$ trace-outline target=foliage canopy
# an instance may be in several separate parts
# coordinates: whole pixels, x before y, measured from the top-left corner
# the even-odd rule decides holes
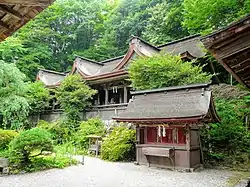
[[[160,55],[156,55],[152,57],[148,58],[147,57],[143,58],[139,58],[133,62],[131,64],[129,68],[129,75],[132,82],[132,87],[138,89],[138,90],[147,89],[159,88],[163,87],[184,85],[188,84],[197,83],[203,83],[210,82],[211,76],[209,74],[202,72],[202,66],[195,66],[194,62],[183,62],[179,56],[173,56],[168,54],[164,55]]]

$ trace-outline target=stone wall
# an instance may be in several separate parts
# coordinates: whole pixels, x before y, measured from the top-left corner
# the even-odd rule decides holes
[[[88,109],[86,113],[82,112],[80,118],[83,120],[95,117],[98,117],[104,121],[106,125],[110,125],[108,124],[112,123],[112,117],[114,117],[118,115],[126,109],[127,105],[128,104],[114,104],[112,105],[107,105],[97,106],[93,106],[93,107]],[[62,118],[63,116],[63,111],[59,110],[55,111],[48,111],[45,113],[38,116],[32,116],[30,117],[30,121],[31,121],[35,124],[37,121],[42,120],[50,122],[56,121]]]

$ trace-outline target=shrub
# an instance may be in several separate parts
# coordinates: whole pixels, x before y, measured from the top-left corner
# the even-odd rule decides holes
[[[16,131],[12,130],[4,130],[0,129],[0,150],[2,150],[7,149],[9,144],[18,134]]]
[[[136,139],[135,130],[129,129],[126,127],[121,126],[119,127],[115,127],[111,134],[107,137],[104,140],[101,150],[101,158],[105,160],[114,161],[129,161],[134,160],[135,156],[135,143]]]
[[[202,139],[203,148],[205,159],[208,163],[213,164],[218,164],[218,163],[230,166],[242,164],[247,165],[250,159],[250,132],[247,127],[244,123],[244,116],[249,114],[250,110],[247,106],[247,100],[243,98],[231,99],[231,98],[227,100],[223,99],[216,99],[216,108],[219,115],[221,119],[221,123],[215,123],[209,124],[208,128],[203,128],[201,133]]]
[[[63,126],[63,121],[58,121],[51,123],[41,120],[40,120],[36,126],[47,131],[52,135],[53,140],[55,140],[57,144],[61,144],[65,142],[70,138],[69,135],[70,133],[68,128]]]
[[[85,155],[87,154],[87,150],[85,149],[80,148],[76,146],[71,142],[67,142],[63,144],[56,145],[54,148],[55,153],[61,155],[65,155],[69,154],[76,155],[74,154],[81,155]]]
[[[11,158],[10,158],[12,162],[19,163],[23,165],[26,165],[30,163],[30,159],[39,155],[44,151],[52,151],[53,147],[52,145],[52,141],[50,133],[43,129],[37,128],[32,128],[34,129],[27,130],[22,132],[10,142],[10,152]]]
[[[64,168],[73,164],[77,164],[78,163],[77,160],[74,159],[70,157],[68,157],[64,155],[60,155],[56,156],[41,156],[33,158],[32,157],[31,163],[23,168],[22,169],[28,172],[40,171],[42,170],[54,168]]]
[[[75,132],[74,140],[76,145],[81,147],[82,148],[86,149],[88,145],[88,135],[96,135],[101,136],[103,135],[105,131],[104,124],[99,118],[93,118],[86,121],[81,122],[79,131],[76,134]]]

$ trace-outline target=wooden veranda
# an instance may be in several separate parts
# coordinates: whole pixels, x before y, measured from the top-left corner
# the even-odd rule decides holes
[[[2,41],[28,22],[29,21],[46,8],[54,1],[52,0],[0,0],[0,41]]]

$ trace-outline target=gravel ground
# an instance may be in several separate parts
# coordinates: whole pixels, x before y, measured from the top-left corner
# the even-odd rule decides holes
[[[85,165],[72,166],[64,169],[54,169],[35,173],[0,177],[0,187],[216,187],[227,186],[226,183],[227,179],[233,175],[232,173],[223,171],[213,170],[207,170],[191,173],[183,173],[153,168],[149,168],[145,166],[137,166],[132,163],[116,163],[106,162],[95,158],[85,157]]]

